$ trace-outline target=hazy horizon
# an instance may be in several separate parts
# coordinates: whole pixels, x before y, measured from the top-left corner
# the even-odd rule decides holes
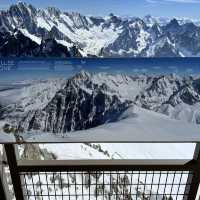
[[[193,18],[195,19],[200,18],[198,3],[200,6],[200,0],[159,0],[161,1],[155,0],[134,0],[136,1],[128,0],[104,0],[100,1],[94,0],[89,0],[85,1],[79,0],[68,0],[67,4],[66,1],[62,0],[58,1],[52,0],[45,1],[33,0],[18,1],[14,0],[0,0],[0,10],[5,10],[9,8],[13,4],[20,2],[22,2],[33,5],[35,7],[43,9],[49,7],[55,7],[60,9],[63,11],[73,12],[78,12],[85,15],[106,16],[112,13],[119,16],[139,17],[143,17],[149,15],[156,17],[175,18],[173,17],[180,18]]]

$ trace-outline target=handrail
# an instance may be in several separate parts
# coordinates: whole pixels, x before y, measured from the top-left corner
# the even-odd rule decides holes
[[[169,171],[176,171],[180,170],[181,171],[192,170],[196,169],[196,163],[194,160],[184,159],[151,159],[143,160],[145,159],[127,160],[98,160],[94,159],[92,160],[37,160],[22,160],[18,161],[18,170],[21,172],[33,172],[42,171],[40,172],[49,171],[55,171],[70,170],[75,171],[100,170],[98,171],[105,170],[117,170],[136,171],[140,170],[140,171],[144,170],[152,171],[150,170]]]

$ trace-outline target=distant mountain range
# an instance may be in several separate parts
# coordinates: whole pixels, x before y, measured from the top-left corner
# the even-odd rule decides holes
[[[56,134],[66,134],[70,132],[90,129],[111,122],[119,122],[123,119],[133,117],[134,113],[125,114],[129,108],[136,107],[143,109],[141,112],[146,116],[149,112],[153,117],[155,112],[159,114],[159,119],[165,119],[161,116],[167,115],[170,118],[176,121],[181,121],[180,124],[186,123],[195,124],[200,124],[200,78],[191,76],[185,77],[180,77],[176,75],[136,75],[134,76],[122,74],[115,75],[103,73],[91,73],[82,71],[69,79],[57,80],[52,80],[36,83],[18,90],[13,96],[12,91],[6,91],[7,97],[16,100],[12,103],[5,100],[6,106],[2,101],[2,106],[0,114],[0,119],[6,123],[3,128],[5,132],[13,131],[17,133],[31,131],[35,131],[48,132]]]
[[[131,17],[121,17],[111,14],[107,17],[85,16],[75,12],[63,12],[57,8],[51,7],[44,9],[38,9],[25,3],[20,3],[13,5],[7,10],[0,11],[0,56],[37,57],[78,57],[82,56],[87,57],[194,57],[200,55],[200,24],[198,20],[182,19],[176,19],[156,18],[148,15],[143,18]]]

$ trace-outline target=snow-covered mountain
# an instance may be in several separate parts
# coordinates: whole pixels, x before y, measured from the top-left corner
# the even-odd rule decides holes
[[[184,127],[186,131],[190,125],[197,128],[195,124],[200,124],[200,77],[182,77],[175,75],[132,75],[118,74],[96,73],[90,73],[82,70],[81,72],[66,80],[51,80],[32,84],[26,87],[10,93],[6,91],[0,96],[4,96],[4,100],[9,99],[14,93],[13,97],[16,101],[11,102],[1,108],[0,113],[1,120],[5,122],[2,128],[5,132],[12,132],[16,133],[29,131],[32,132],[39,131],[40,133],[45,132],[64,135],[70,132],[79,131],[89,129],[113,122],[119,125],[121,120],[128,119],[126,123],[122,122],[122,128],[125,124],[128,131],[128,124],[135,124],[135,127],[138,131],[143,124],[137,123],[145,120],[147,128],[152,122],[165,124],[166,128],[180,126],[182,131],[182,121],[187,122]],[[142,130],[148,131],[143,126]],[[151,119],[149,124],[147,118]],[[109,125],[108,131],[112,126]],[[101,128],[96,130],[97,133]],[[160,123],[158,119],[162,119]],[[161,131],[157,126],[157,130]],[[104,130],[108,129],[104,126]],[[127,131],[123,130],[124,134]]]
[[[123,113],[132,103],[126,96],[129,96],[128,92],[135,89],[133,88],[124,92],[124,87],[130,85],[133,81],[131,78],[124,75],[120,75],[116,76],[104,74],[93,74],[83,71],[67,80],[65,84],[59,84],[59,88],[56,83],[61,81],[54,82],[52,83],[48,81],[45,87],[45,83],[40,83],[24,89],[26,92],[26,98],[23,92],[19,100],[4,107],[1,111],[1,118],[5,118],[11,120],[13,125],[17,123],[18,129],[29,130],[39,130],[48,131],[56,133],[63,133],[68,131],[81,130],[97,126],[110,121],[115,121],[119,115]],[[35,88],[40,88],[40,92]],[[51,92],[50,94],[49,88]]]
[[[147,109],[153,110],[171,116],[172,118],[179,119],[194,123],[199,124],[200,110],[199,104],[200,102],[200,94],[199,89],[200,79],[191,77],[187,78],[184,78],[173,75],[169,76],[161,76],[154,78],[150,86],[144,91],[136,97],[136,102],[141,106]]]
[[[59,133],[63,133],[71,131],[81,130],[90,128],[95,127],[104,123],[114,121],[130,106],[131,102],[127,100],[121,100],[119,95],[114,94],[118,91],[113,91],[107,84],[103,83],[101,84],[95,83],[94,79],[91,79],[90,74],[83,72],[68,80],[64,89],[58,91],[51,101],[47,105],[44,109],[29,112],[25,120],[20,123],[20,127],[26,130],[42,130],[48,132]]]
[[[64,12],[56,8],[52,7],[45,9],[38,9],[28,4],[20,2],[19,4],[13,5],[7,10],[0,11],[0,56],[32,56],[36,57],[42,56],[57,57],[80,56],[116,57],[122,56],[129,57],[163,57],[186,56],[198,56],[200,51],[200,28],[197,21],[193,21],[185,19],[175,19],[171,20],[162,18],[156,18],[149,16],[142,18],[132,17],[124,18],[111,14],[107,17],[85,16],[75,12]]]

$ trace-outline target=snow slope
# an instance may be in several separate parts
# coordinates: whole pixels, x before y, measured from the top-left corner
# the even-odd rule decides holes
[[[40,131],[33,131],[21,134],[25,141],[38,141],[43,142],[47,141],[62,142],[70,142],[74,141],[78,142],[107,142],[111,141],[118,142],[178,142],[194,142],[200,140],[199,125],[188,123],[183,123],[182,121],[174,120],[164,115],[151,111],[134,106],[122,115],[120,120],[113,123],[109,123],[93,128],[87,130],[71,132],[68,134],[58,134],[54,135],[50,133],[44,133]]]

